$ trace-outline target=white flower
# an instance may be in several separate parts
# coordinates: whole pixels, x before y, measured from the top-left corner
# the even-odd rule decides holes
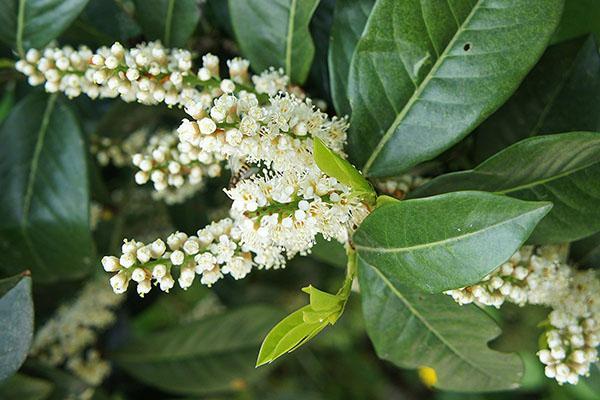
[[[506,300],[521,305],[528,303],[548,306],[553,309],[548,316],[548,327],[545,333],[547,348],[543,348],[537,353],[540,360],[545,366],[545,373],[548,378],[555,379],[560,384],[576,384],[581,376],[587,375],[591,364],[598,361],[596,346],[600,343],[598,339],[600,332],[597,322],[600,317],[600,306],[596,299],[600,289],[600,281],[595,270],[581,271],[564,263],[566,250],[565,246],[543,246],[536,248],[525,246],[508,261],[477,285],[447,292],[461,305],[475,301],[484,304],[498,307]]]
[[[118,42],[109,47],[101,47],[94,53],[84,46],[76,50],[67,46],[61,49],[46,48],[42,53],[35,51],[28,51],[23,59],[16,63],[17,70],[27,75],[29,83],[33,85],[45,84],[45,89],[50,92],[62,91],[69,96],[74,97],[84,94],[91,98],[113,98],[118,97],[127,102],[137,101],[144,104],[153,105],[163,102],[169,105],[184,107],[191,103],[206,103],[206,98],[222,92],[231,93],[237,88],[234,82],[248,82],[248,62],[240,59],[234,59],[230,65],[231,80],[223,79],[219,84],[219,58],[209,53],[203,57],[203,67],[198,71],[197,80],[192,68],[192,55],[188,50],[164,48],[159,42],[140,43],[136,48],[126,49]],[[273,84],[279,89],[285,89],[287,85],[287,76],[265,75],[260,81],[260,87],[256,90],[273,90]]]
[[[67,305],[61,306],[54,315],[43,324],[36,332],[30,350],[30,354],[39,360],[53,366],[65,365],[75,375],[93,385],[98,385],[109,373],[110,367],[107,363],[99,359],[97,353],[92,348],[87,352],[86,358],[94,362],[83,368],[79,361],[84,358],[84,351],[95,343],[100,332],[113,324],[116,318],[114,310],[125,298],[121,296],[117,296],[111,291],[103,280],[94,279],[88,282],[74,300]]]
[[[118,271],[121,267],[120,263],[118,258],[113,256],[106,256],[102,258],[102,263],[103,267],[106,272],[114,272]]]

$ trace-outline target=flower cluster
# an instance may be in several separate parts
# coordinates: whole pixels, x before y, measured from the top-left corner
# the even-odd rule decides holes
[[[499,308],[506,300],[519,305],[532,304],[551,304],[553,298],[562,296],[568,291],[571,268],[564,263],[566,252],[566,246],[546,246],[536,249],[532,246],[524,246],[505,263],[479,283],[475,285],[445,292],[453,297],[455,301],[462,305],[474,302]]]
[[[124,299],[110,291],[101,280],[92,280],[86,285],[73,303],[59,308],[55,316],[46,322],[36,333],[30,351],[31,355],[53,366],[64,365],[76,375],[94,385],[99,384],[110,371],[108,363],[100,362],[98,354],[93,350],[89,350],[86,357],[83,353],[96,342],[98,333],[113,324],[115,320],[114,311]]]
[[[125,292],[131,280],[137,282],[137,291],[142,296],[151,289],[153,282],[166,292],[174,286],[173,269],[177,270],[177,281],[182,288],[188,288],[198,274],[202,283],[209,286],[227,274],[240,280],[254,268],[272,269],[285,266],[286,260],[298,254],[308,254],[318,235],[346,243],[350,233],[368,213],[368,209],[361,199],[353,195],[349,187],[326,175],[316,166],[312,154],[313,138],[320,138],[334,151],[341,153],[346,137],[347,122],[336,118],[332,119],[314,107],[311,101],[288,93],[281,93],[270,98],[268,103],[261,105],[253,92],[225,93],[215,99],[210,107],[200,104],[185,109],[194,120],[184,120],[178,130],[177,158],[186,164],[226,161],[233,166],[234,176],[226,193],[233,201],[228,218],[212,224],[189,237],[180,231],[170,235],[166,244],[160,239],[148,245],[134,241],[125,241],[121,257],[109,256],[102,259],[105,270],[116,273],[110,280],[116,293]],[[150,179],[157,185],[153,177],[156,160],[136,156],[134,161],[145,174],[138,182]],[[178,163],[171,173],[179,173],[182,163]]]
[[[185,119],[178,129],[180,142],[189,144],[191,149],[199,154],[212,153],[216,159],[226,159],[252,163],[264,163],[268,168],[277,171],[304,169],[314,164],[312,156],[312,137],[319,137],[333,151],[342,153],[346,138],[347,120],[337,118],[329,119],[327,115],[315,108],[309,98],[303,100],[292,94],[284,93],[271,97],[268,104],[261,106],[255,94],[242,91],[236,95],[225,94],[215,99],[212,107],[206,109],[200,105],[193,110],[185,110],[196,120],[192,121]]]
[[[175,232],[168,237],[166,245],[160,238],[149,244],[131,240],[125,240],[122,247],[122,255],[118,258],[114,256],[105,256],[101,261],[106,272],[116,272],[109,282],[116,293],[122,293],[126,291],[131,280],[137,282],[137,292],[142,297],[151,290],[153,279],[162,291],[168,292],[175,284],[173,276],[174,268],[178,268],[178,285],[185,289],[191,286],[198,273],[201,283],[210,286],[226,274],[230,275],[235,279],[241,279],[249,273],[253,265],[251,255],[239,243],[239,234],[234,229],[232,219],[223,219],[198,231],[196,236],[189,236],[181,232]]]
[[[111,164],[117,167],[124,167],[131,164],[132,156],[142,150],[146,142],[147,136],[146,130],[138,130],[124,139],[97,136],[95,135],[91,136],[90,152],[94,155],[101,166],[106,166]]]
[[[565,263],[567,246],[543,246],[536,248],[526,245],[509,260],[478,284],[469,287],[447,291],[460,305],[474,302],[499,308],[506,300],[520,305],[531,304],[549,306],[552,310],[549,315],[544,336],[545,347],[538,352],[539,359],[545,366],[545,375],[554,379],[560,384],[567,383],[576,384],[581,376],[588,375],[591,364],[598,361],[598,353],[596,348],[600,343],[600,302],[596,294],[600,292],[600,280],[594,270],[579,271]]]
[[[138,102],[149,105],[164,103],[170,106],[182,106],[200,104],[209,104],[216,95],[237,91],[240,86],[252,91],[248,69],[249,65],[248,61],[238,58],[227,61],[230,79],[220,79],[219,73],[220,63],[218,57],[207,53],[202,58],[202,67],[195,73],[192,64],[193,54],[187,50],[166,48],[157,41],[137,45],[135,48],[127,49],[117,42],[109,47],[101,47],[95,52],[84,46],[75,49],[69,46],[61,48],[47,48],[42,50],[30,49],[23,58],[16,63],[16,69],[26,75],[30,84],[34,86],[42,84],[48,93],[61,92],[72,98],[84,94],[91,98],[120,98],[127,102]],[[256,93],[270,93],[287,89],[288,79],[279,71],[271,70],[255,78]]]
[[[155,199],[162,199],[168,204],[178,203],[188,198],[201,188],[205,177],[215,177],[220,175],[222,171],[222,159],[215,158],[215,154],[199,151],[188,144],[179,142],[177,134],[171,131],[161,131],[151,137],[147,145],[131,158],[132,162],[139,170],[135,175],[135,180],[139,185],[152,181],[155,191],[154,195]]]
[[[597,295],[600,291],[600,282],[595,270],[574,272],[568,289],[563,297],[551,303],[553,310],[549,315],[547,329],[544,335],[547,348],[540,350],[538,356],[541,362],[546,365],[545,370],[546,377],[554,378],[560,384],[566,383],[577,384],[580,376],[589,376],[590,365],[599,361],[597,348],[600,344],[600,300]]]

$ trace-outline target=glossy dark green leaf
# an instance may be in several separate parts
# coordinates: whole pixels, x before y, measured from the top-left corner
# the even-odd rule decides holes
[[[161,40],[164,45],[168,47],[184,47],[187,41],[193,33],[200,19],[200,10],[197,0],[135,0],[135,12],[136,18],[148,39],[153,40]]]
[[[132,38],[141,34],[141,29],[126,8],[125,4],[119,4],[115,1],[111,0],[90,0],[79,16],[64,33],[61,37],[65,43],[69,43],[78,44],[83,43],[92,48],[96,48],[102,46],[109,46],[116,41],[123,43],[128,43]]]
[[[482,310],[473,305],[459,306],[449,296],[441,294],[431,295],[416,291],[404,285],[398,277],[387,277],[380,270],[359,257],[359,281],[366,327],[379,357],[388,360],[401,367],[412,368],[427,366],[436,370],[437,382],[434,386],[438,389],[465,392],[479,392],[512,389],[517,388],[523,374],[522,363],[518,355],[497,352],[490,349],[486,344],[497,337],[501,331],[494,321]]]
[[[234,31],[243,56],[249,59],[254,70],[259,72],[270,67],[281,67],[294,83],[301,84],[306,80],[315,54],[315,47],[309,31],[309,22],[320,0],[274,0],[270,1],[256,0],[229,0],[229,7]]]
[[[479,126],[474,135],[475,147],[475,159],[480,162],[508,146],[527,137],[543,134],[577,131],[600,131],[600,56],[597,43],[592,36],[559,44],[550,47],[508,102]]]
[[[328,56],[331,96],[335,109],[339,115],[350,115],[351,111],[347,93],[349,69],[352,57],[357,43],[362,33],[370,12],[376,0],[342,0],[336,2],[334,13],[334,18],[331,33],[331,42],[329,47]]]
[[[551,201],[554,205],[552,210],[537,227],[529,241],[536,243],[558,243],[576,240],[600,231],[600,133],[592,132],[574,132],[568,133],[534,137],[520,141],[485,161],[474,169],[440,176],[410,193],[409,197],[418,197],[460,190],[480,190],[505,194],[518,199]]]
[[[31,278],[24,274],[0,280],[0,325],[3,329],[0,329],[0,383],[16,372],[24,361],[28,353],[33,334],[33,303],[31,295]]]
[[[596,268],[600,268],[600,232],[575,242],[571,243],[569,254],[570,259],[579,265],[586,267]]]
[[[310,31],[315,47],[315,54],[306,85],[307,89],[312,95],[313,98],[318,98],[323,99],[326,103],[331,104],[328,58],[329,44],[330,33],[333,21],[333,13],[336,1],[334,0],[320,0],[317,8],[309,25]]]
[[[89,272],[92,263],[93,245],[89,227],[89,195],[85,148],[78,122],[69,108],[54,96],[33,94],[27,97],[15,106],[0,130],[0,181],[2,185],[0,192],[0,249],[4,255],[0,259],[0,271],[10,274],[29,269],[36,282],[48,282],[80,277]]]
[[[0,398],[10,400],[8,399],[29,400],[43,400],[47,398],[52,391],[53,385],[49,382],[45,380],[21,374],[14,374],[11,378],[0,384]]]
[[[433,293],[476,283],[509,258],[527,239],[535,226],[552,206],[547,202],[528,202],[482,192],[458,192],[426,198],[391,203],[376,209],[365,219],[353,236],[354,245],[359,256],[387,277],[401,280],[406,285]]]
[[[73,21],[85,7],[89,0],[3,0],[0,4],[0,39],[7,44],[21,53],[28,48],[41,48],[61,34]]]
[[[206,17],[211,23],[212,25],[216,27],[224,33],[227,37],[233,38],[234,34],[230,16],[228,0],[207,0],[205,5],[203,9],[203,12]]]
[[[551,41],[555,43],[577,37],[578,36],[590,33],[594,33],[600,37],[600,3],[596,0],[565,0],[565,4],[563,14],[559,25]]]
[[[261,341],[267,330],[280,318],[280,313],[271,308],[262,306],[250,306],[152,334],[147,334],[128,344],[112,356],[116,363],[132,376],[144,383],[171,393],[198,395],[231,390],[240,385],[254,381],[266,373],[267,369],[254,369],[254,361]]]
[[[370,15],[362,37],[358,43],[351,63],[349,83],[349,95],[352,111],[349,152],[366,175],[375,177],[396,175],[421,162],[431,159],[458,142],[501,105],[513,92],[543,52],[561,14],[563,0],[518,0],[507,2],[495,0],[474,0],[449,2],[408,0],[379,0]]]

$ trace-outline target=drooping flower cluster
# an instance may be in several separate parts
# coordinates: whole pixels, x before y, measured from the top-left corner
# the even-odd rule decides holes
[[[301,99],[289,93],[281,93],[273,97],[265,104],[260,104],[255,93],[241,92],[224,94],[216,98],[210,108],[200,104],[185,109],[194,120],[184,120],[179,129],[178,157],[190,162],[201,162],[209,156],[211,161],[226,160],[231,165],[239,165],[226,193],[233,201],[229,217],[198,231],[196,237],[177,232],[169,237],[166,244],[160,239],[148,245],[134,241],[126,241],[120,257],[104,257],[103,264],[105,270],[116,273],[110,282],[117,293],[125,292],[131,280],[137,282],[137,290],[142,296],[152,288],[152,280],[166,292],[174,286],[173,270],[178,269],[177,281],[182,288],[189,287],[197,274],[202,284],[211,285],[227,274],[236,279],[244,278],[253,268],[279,268],[285,266],[286,260],[298,254],[308,254],[318,234],[346,243],[350,233],[368,213],[367,206],[351,192],[350,188],[325,174],[316,166],[312,154],[313,138],[318,137],[332,150],[341,153],[346,137],[347,124],[345,120],[331,119],[314,107],[309,99]],[[148,175],[152,179],[153,172],[148,168]],[[137,159],[142,169],[141,163],[146,159]]]
[[[164,103],[170,106],[184,106],[198,104],[209,104],[215,96],[236,91],[242,87],[252,91],[248,69],[249,65],[248,61],[238,58],[227,61],[230,79],[219,79],[219,58],[208,53],[202,57],[202,67],[194,73],[192,62],[193,54],[187,50],[165,48],[159,41],[138,44],[135,48],[127,49],[117,42],[109,47],[101,47],[95,53],[85,46],[75,49],[69,46],[61,48],[47,48],[42,50],[30,49],[23,58],[16,63],[16,69],[26,75],[30,84],[34,86],[42,84],[48,93],[61,92],[72,98],[84,94],[91,98],[120,98],[127,102],[138,102],[149,105]],[[254,78],[257,93],[270,93],[286,89],[289,81],[280,71],[271,70]]]
[[[591,364],[598,361],[598,353],[596,348],[600,343],[600,280],[595,270],[578,271],[573,267],[565,264],[567,246],[543,246],[536,248],[532,246],[525,246],[479,284],[468,287],[447,291],[460,305],[474,302],[499,308],[506,300],[519,305],[531,304],[549,306],[552,310],[549,315],[544,334],[545,346],[538,353],[539,360],[545,365],[545,375],[554,379],[560,384],[567,383],[576,384],[581,376],[588,376]]]
[[[600,344],[600,299],[598,295],[600,291],[600,281],[595,270],[573,272],[568,290],[563,297],[551,304],[553,309],[549,316],[545,336],[546,348],[539,351],[538,356],[542,363],[546,364],[545,371],[546,376],[556,379],[559,384],[567,383],[577,384],[580,376],[588,376],[591,364],[599,361],[597,348]]]
[[[551,304],[553,299],[564,296],[568,290],[572,270],[565,262],[567,248],[563,246],[545,246],[536,249],[532,246],[524,246],[505,263],[478,284],[464,288],[447,291],[459,304],[466,304],[474,302],[499,308],[506,300],[519,305],[532,304]]]
[[[60,307],[53,318],[47,321],[35,334],[30,351],[30,355],[47,363],[54,366],[63,365],[76,375],[93,385],[99,384],[110,372],[110,367],[108,363],[100,359],[98,353],[90,348],[96,341],[99,333],[114,323],[115,319],[114,311],[125,298],[116,295],[100,280],[91,280],[82,290],[73,303]]]
[[[132,164],[140,169],[135,175],[135,182],[141,185],[151,181],[155,190],[154,199],[162,199],[168,204],[178,203],[190,197],[201,188],[205,177],[215,177],[220,175],[222,171],[222,159],[215,158],[215,154],[199,151],[188,144],[179,142],[176,133],[171,131],[161,131],[151,137],[146,146],[137,153],[132,156]]]

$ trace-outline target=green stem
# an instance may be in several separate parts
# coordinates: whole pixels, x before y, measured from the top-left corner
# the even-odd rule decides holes
[[[345,307],[346,302],[350,295],[353,281],[356,276],[357,272],[357,259],[356,252],[352,248],[348,246],[347,251],[347,265],[346,276],[342,288],[339,290],[338,295],[342,295],[345,299],[343,307]]]
[[[23,46],[23,35],[25,20],[25,6],[26,0],[19,0],[18,8],[17,21],[16,43],[16,47],[19,55],[22,60],[25,56],[25,52]]]
[[[16,63],[12,60],[7,58],[0,58],[0,68],[6,68],[10,69],[14,68],[15,64]]]

